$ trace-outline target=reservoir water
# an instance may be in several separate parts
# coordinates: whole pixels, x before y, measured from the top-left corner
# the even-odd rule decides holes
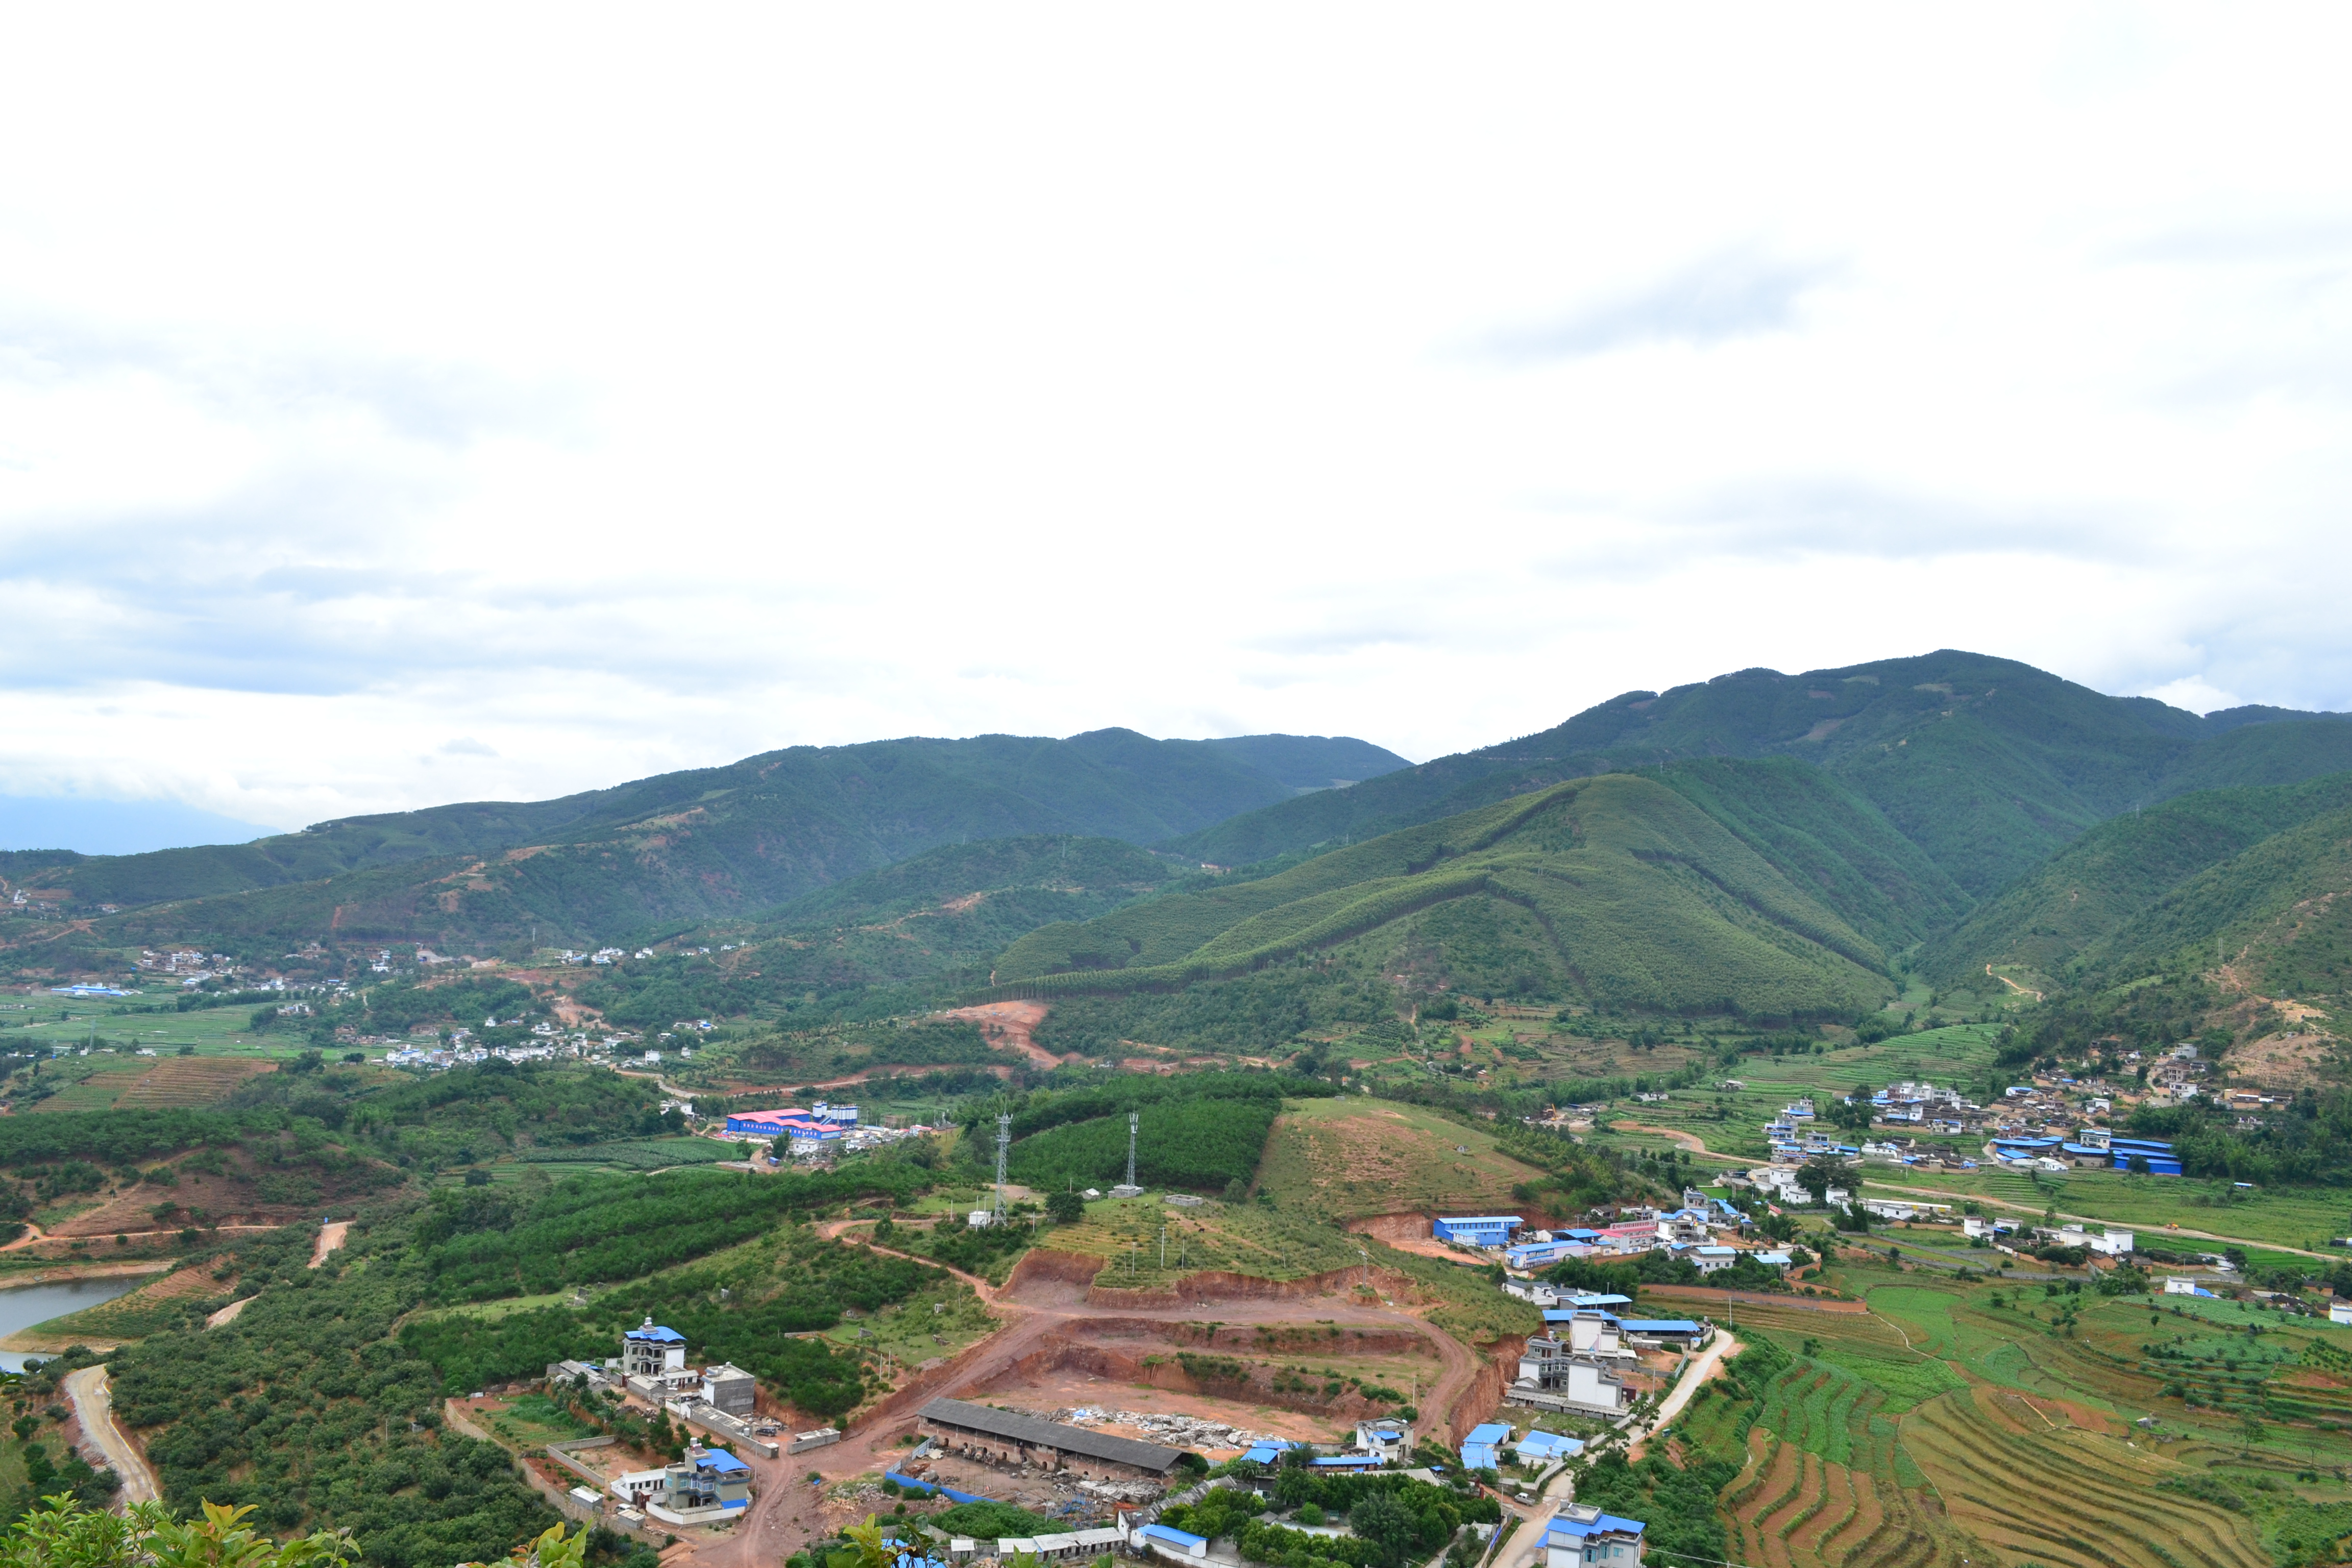
[[[124,1275],[59,1280],[0,1290],[0,1338],[71,1312],[91,1307],[121,1295],[154,1278],[151,1275]],[[0,1371],[22,1372],[27,1360],[27,1352],[0,1352]],[[36,1364],[46,1357],[33,1352],[29,1357]]]

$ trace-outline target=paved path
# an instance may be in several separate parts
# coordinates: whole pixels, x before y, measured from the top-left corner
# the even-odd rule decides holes
[[[107,1370],[101,1365],[79,1369],[68,1373],[62,1383],[84,1432],[95,1442],[123,1483],[121,1497],[124,1503],[154,1500],[160,1496],[155,1476],[142,1455],[117,1426],[112,1415]]]
[[[1700,1355],[1686,1364],[1680,1378],[1655,1412],[1650,1425],[1651,1433],[1664,1427],[1679,1415],[1702,1384],[1714,1375],[1724,1359],[1744,1347],[1729,1334],[1719,1331],[1711,1343]],[[1630,1447],[1628,1458],[1635,1460],[1642,1457],[1643,1444],[1638,1442]]]

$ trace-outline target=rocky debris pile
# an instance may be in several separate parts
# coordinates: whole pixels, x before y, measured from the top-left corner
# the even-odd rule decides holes
[[[1165,1489],[1156,1483],[1141,1480],[1102,1480],[1086,1479],[1076,1483],[1080,1491],[1114,1502],[1139,1504],[1147,1504],[1159,1500]]]
[[[1246,1448],[1256,1443],[1274,1439],[1273,1434],[1257,1434],[1217,1421],[1174,1413],[1142,1413],[1079,1407],[1057,1413],[1051,1418],[1059,1423],[1076,1426],[1116,1425],[1141,1431],[1149,1439],[1176,1447]]]

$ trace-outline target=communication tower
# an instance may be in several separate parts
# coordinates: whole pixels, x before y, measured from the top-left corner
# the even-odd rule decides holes
[[[1010,1114],[1004,1113],[999,1115],[996,1145],[995,1187],[993,1213],[995,1223],[1002,1224],[1005,1215],[1004,1190],[1010,1138]]]

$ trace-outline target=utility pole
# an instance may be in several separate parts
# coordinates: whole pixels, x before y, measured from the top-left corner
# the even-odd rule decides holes
[[[1369,1273],[1369,1256],[1368,1249],[1359,1248],[1363,1268],[1362,1281],[1364,1287],[1368,1291],[1370,1288]]]
[[[1166,1266],[1166,1245],[1167,1234],[1166,1227],[1163,1224],[1160,1228],[1160,1267],[1161,1271],[1165,1273]]]
[[[1126,1172],[1126,1184],[1130,1187],[1136,1186],[1136,1155],[1139,1119],[1139,1112],[1130,1112],[1129,1120],[1130,1127],[1129,1146]]]
[[[1001,1113],[998,1121],[993,1223],[1002,1225],[1005,1216],[1004,1190],[1010,1139],[1010,1113]]]

